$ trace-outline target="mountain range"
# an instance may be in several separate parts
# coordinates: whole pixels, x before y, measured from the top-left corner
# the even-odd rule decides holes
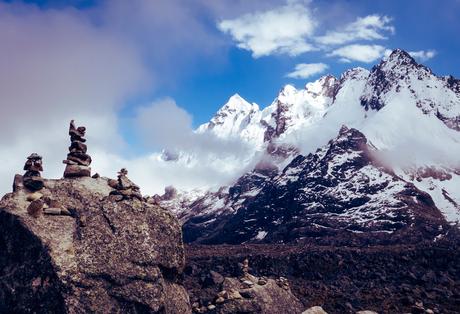
[[[184,238],[186,242],[214,244],[223,243],[287,243],[313,240],[318,243],[348,243],[361,242],[389,243],[440,238],[447,227],[460,221],[460,81],[450,76],[437,76],[427,67],[418,63],[405,51],[397,49],[370,70],[355,68],[347,71],[338,78],[328,75],[308,84],[301,90],[287,84],[282,88],[272,104],[261,110],[257,104],[251,104],[238,95],[232,96],[210,121],[200,126],[195,132],[212,136],[222,141],[239,141],[248,147],[248,157],[235,166],[241,175],[238,179],[222,187],[196,191],[176,191],[171,187],[164,195],[155,197],[158,202],[175,213],[183,223]]]

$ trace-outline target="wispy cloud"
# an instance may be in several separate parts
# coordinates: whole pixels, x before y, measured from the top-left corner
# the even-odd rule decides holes
[[[376,15],[370,15],[363,17],[359,17],[353,22],[347,25],[341,26],[340,30],[329,31],[324,35],[316,37],[314,40],[320,44],[329,46],[332,45],[340,45],[361,40],[366,40],[366,41],[387,39],[386,33],[392,34],[395,32],[395,28],[391,24],[391,17]]]
[[[436,56],[437,52],[434,50],[422,50],[418,51],[410,51],[409,53],[413,58],[417,59],[422,62],[429,60]]]
[[[347,62],[356,61],[360,62],[369,63],[379,59],[385,54],[386,48],[382,46],[378,45],[370,45],[352,44],[354,45],[349,45],[341,47],[335,50],[328,54],[328,56],[339,57],[341,62]]]
[[[314,75],[322,73],[328,69],[330,67],[326,64],[322,63],[313,63],[307,64],[303,63],[301,64],[297,64],[295,67],[294,71],[290,72],[291,73],[286,74],[286,77],[298,79],[305,79]]]

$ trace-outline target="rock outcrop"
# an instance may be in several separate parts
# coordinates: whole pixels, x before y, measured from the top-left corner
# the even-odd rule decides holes
[[[81,177],[91,177],[91,168],[89,167],[92,161],[91,157],[87,153],[87,145],[85,144],[86,140],[84,137],[85,136],[86,128],[82,126],[76,128],[73,120],[71,120],[69,128],[69,134],[71,142],[67,159],[62,162],[67,165],[64,172],[64,178]]]
[[[136,199],[116,201],[109,195],[113,190],[105,178],[82,177],[73,179],[43,180],[44,186],[36,196],[20,184],[16,184],[15,192],[5,195],[0,203],[0,313],[189,313],[191,309],[187,293],[180,282],[185,260],[179,222],[168,212],[159,207]],[[68,209],[69,215],[44,215],[44,211],[40,210],[31,215],[27,209],[35,200]]]

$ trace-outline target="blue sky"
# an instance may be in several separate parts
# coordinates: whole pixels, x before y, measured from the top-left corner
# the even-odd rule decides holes
[[[308,82],[328,73],[338,76],[347,69],[358,66],[370,68],[395,47],[407,50],[438,74],[460,76],[458,63],[460,19],[460,0],[353,1],[337,0],[188,0],[0,0],[0,105],[2,116],[0,127],[0,160],[6,170],[0,172],[1,176],[11,176],[13,171],[21,168],[22,159],[35,150],[46,157],[48,176],[59,177],[62,173],[62,161],[67,149],[66,129],[71,118],[87,126],[95,166],[102,173],[116,173],[114,166],[129,163],[147,166],[153,162],[148,158],[175,141],[183,145],[194,128],[207,121],[235,93],[264,107],[270,104],[281,87],[289,83],[301,88]],[[152,173],[163,171],[165,177],[177,176],[176,172],[157,162]],[[192,182],[197,178],[193,168],[188,177]],[[138,166],[139,178],[144,168]]]

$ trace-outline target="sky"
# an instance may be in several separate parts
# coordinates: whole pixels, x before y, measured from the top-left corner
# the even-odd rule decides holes
[[[209,183],[221,184],[232,177],[230,169],[224,175],[221,168],[206,168],[207,157],[222,154],[226,158],[237,158],[241,151],[235,148],[233,155],[209,139],[195,141],[189,136],[197,126],[208,121],[219,108],[235,93],[263,108],[271,103],[283,85],[292,84],[299,88],[325,74],[338,76],[347,69],[358,66],[369,69],[394,48],[401,48],[409,52],[420,62],[430,67],[436,74],[460,76],[458,64],[460,17],[460,0],[410,0],[404,1],[264,0],[61,0],[0,0],[0,97],[1,119],[0,132],[1,192],[9,192],[14,173],[20,173],[26,156],[35,151],[44,155],[45,177],[61,177],[68,143],[67,129],[70,118],[87,127],[89,151],[93,158],[93,172],[114,177],[118,169],[125,165],[146,193],[157,193],[168,184],[177,184],[183,188]],[[199,164],[170,167],[159,160],[161,148],[187,143],[187,149],[201,158]]]

